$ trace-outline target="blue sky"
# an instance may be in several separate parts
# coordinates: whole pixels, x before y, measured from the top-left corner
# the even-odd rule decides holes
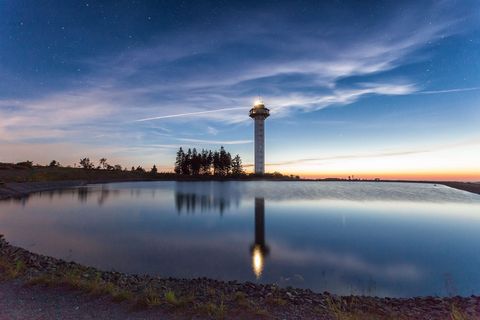
[[[356,175],[360,177],[378,176],[480,178],[480,4],[475,1],[333,1],[328,4],[311,1],[240,1],[150,1],[44,1],[2,1],[0,5],[0,161],[18,161],[29,159],[43,164],[55,158],[64,164],[73,164],[86,155],[95,160],[104,156],[112,163],[150,167],[154,163],[163,170],[171,170],[177,147],[218,148],[221,144],[233,153],[239,153],[248,165],[253,159],[252,122],[247,113],[257,95],[261,96],[272,114],[266,123],[266,170],[320,177]]]

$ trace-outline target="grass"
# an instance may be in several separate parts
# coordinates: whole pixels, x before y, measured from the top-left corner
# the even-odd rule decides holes
[[[451,305],[450,319],[453,320],[476,320],[480,319],[480,315],[471,315],[471,316],[464,312],[460,309],[454,304]]]
[[[147,288],[140,297],[137,301],[137,305],[140,306],[147,307],[151,307],[161,305],[162,301],[159,295],[151,288]]]
[[[235,291],[234,300],[236,301],[237,305],[243,308],[250,308],[250,303],[247,299],[245,293],[238,291],[236,293]]]
[[[225,319],[225,318],[227,314],[227,307],[222,300],[218,305],[212,302],[201,305],[197,307],[198,310],[203,313],[207,314],[207,315],[216,319]]]
[[[26,285],[34,286],[35,285],[44,285],[50,287],[67,286],[71,288],[85,292],[89,294],[101,296],[102,295],[107,295],[111,297],[113,301],[117,302],[128,301],[133,301],[134,297],[132,293],[119,287],[113,283],[102,280],[99,273],[96,273],[93,278],[82,278],[80,270],[70,270],[63,273],[61,272],[57,274],[43,275],[32,278],[26,281]]]
[[[25,263],[21,260],[18,260],[12,263],[12,262],[7,259],[3,257],[0,257],[0,279],[13,279],[17,278],[22,275],[23,275],[26,269]]]
[[[268,296],[270,297],[267,297],[265,302],[269,305],[274,306],[285,306],[288,302],[284,299],[280,297]]]
[[[404,318],[399,315],[379,315],[373,314],[368,311],[358,310],[355,302],[355,298],[353,298],[349,301],[342,299],[334,299],[330,297],[326,297],[326,304],[328,311],[335,320],[386,320],[386,319],[393,320],[400,320]],[[324,311],[320,309],[319,312],[323,313]]]
[[[165,298],[166,302],[170,304],[170,305],[177,306],[180,304],[178,299],[173,291],[170,290],[165,293]]]

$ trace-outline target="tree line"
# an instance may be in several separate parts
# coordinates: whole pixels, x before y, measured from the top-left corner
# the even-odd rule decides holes
[[[204,175],[227,176],[239,176],[245,174],[242,164],[241,158],[238,154],[234,157],[222,147],[218,150],[209,150],[203,149],[199,152],[197,152],[196,148],[191,149],[189,148],[186,153],[181,146],[176,154],[175,166],[174,173],[181,175]]]
[[[127,167],[123,168],[120,164],[112,165],[108,163],[106,158],[101,158],[99,161],[99,165],[95,166],[94,162],[92,161],[88,158],[82,158],[79,162],[80,166],[85,169],[101,169],[111,171],[128,171]],[[136,167],[132,166],[130,171],[143,172],[147,172],[143,167],[139,166]],[[149,172],[154,174],[158,172],[156,165],[153,165],[153,166]]]
[[[80,159],[79,163],[74,163],[73,168],[81,168],[94,171],[99,170],[122,172],[131,172],[135,174],[168,179],[193,179],[206,180],[210,176],[227,178],[232,177],[242,179],[256,178],[258,176],[254,173],[246,174],[242,165],[242,160],[238,154],[234,157],[222,147],[218,150],[213,151],[202,149],[199,153],[195,148],[185,151],[180,147],[176,155],[175,166],[174,172],[159,172],[155,164],[150,170],[146,170],[141,166],[133,166],[129,169],[120,165],[110,165],[105,158],[101,158],[97,163],[91,160],[87,157]],[[48,164],[44,166],[39,164],[34,165],[31,160],[14,163],[0,163],[0,169],[13,168],[32,168],[36,167],[69,168],[73,167],[69,165],[63,167],[58,161],[53,160]],[[301,178],[297,175],[284,175],[278,172],[261,174],[261,179],[284,180],[297,180]]]

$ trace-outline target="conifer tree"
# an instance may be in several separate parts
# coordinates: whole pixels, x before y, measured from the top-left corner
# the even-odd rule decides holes
[[[236,176],[243,175],[244,173],[244,172],[241,159],[239,155],[237,154],[232,160],[232,175]]]
[[[176,174],[181,174],[183,173],[182,168],[183,168],[184,152],[181,146],[178,151],[177,151],[175,164],[175,168],[174,170]]]
[[[201,166],[200,173],[204,175],[208,175],[210,172],[210,165],[208,161],[208,151],[204,149],[202,149],[200,156],[200,160]]]
[[[182,174],[185,175],[190,175],[191,173],[191,166],[192,150],[189,148],[187,152],[184,156],[182,162]]]
[[[150,171],[151,174],[156,174],[158,171],[156,165],[154,164]]]
[[[228,175],[240,175],[244,173],[240,156],[237,154],[233,159],[230,153],[226,151],[223,146],[218,150],[213,151],[204,149],[200,152],[197,152],[196,148],[191,149],[189,148],[185,154],[181,146],[177,152],[175,163],[175,173],[183,175],[211,175],[213,170],[213,175],[227,176]]]
[[[220,154],[218,151],[214,151],[212,155],[213,173],[215,175],[221,175],[221,169]]]

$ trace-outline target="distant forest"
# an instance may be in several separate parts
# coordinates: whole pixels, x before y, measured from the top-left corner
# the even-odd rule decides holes
[[[199,153],[195,148],[191,149],[189,148],[186,153],[181,146],[176,154],[175,167],[175,173],[182,175],[203,175],[226,176],[240,176],[245,174],[242,164],[242,160],[238,154],[234,157],[222,147],[218,150],[213,151],[202,149]]]

